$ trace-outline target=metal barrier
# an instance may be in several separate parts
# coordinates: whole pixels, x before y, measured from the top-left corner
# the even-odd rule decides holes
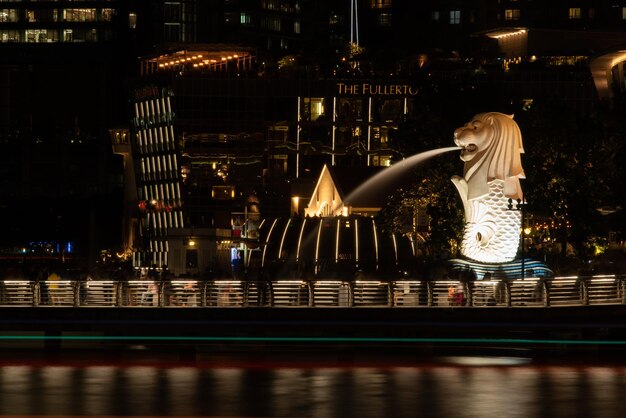
[[[626,277],[616,276],[594,276],[590,277],[559,277],[552,279],[528,278],[510,281],[494,280],[463,282],[452,280],[430,281],[407,280],[387,281],[363,280],[320,280],[312,281],[294,280],[262,281],[214,280],[210,281],[178,279],[167,281],[133,280],[128,281],[96,280],[83,281],[63,280],[48,281],[0,280],[0,306],[85,307],[246,307],[252,306],[284,308],[289,307],[391,307],[398,308],[421,307],[515,307],[568,306],[626,304]]]

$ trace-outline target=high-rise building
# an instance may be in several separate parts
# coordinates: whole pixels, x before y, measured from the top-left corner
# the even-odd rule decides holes
[[[107,133],[108,128],[127,120],[126,110],[128,59],[133,43],[133,14],[127,8],[128,2],[103,0],[93,1],[0,1],[0,208],[4,245],[41,240],[73,241],[77,251],[93,260],[99,249],[115,245],[119,239],[118,193],[121,175],[112,156]]]

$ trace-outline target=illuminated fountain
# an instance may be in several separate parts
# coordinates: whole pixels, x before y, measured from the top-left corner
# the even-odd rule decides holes
[[[358,215],[352,212],[353,205],[365,196],[382,193],[403,174],[420,163],[445,152],[457,151],[461,148],[455,146],[423,152],[410,157],[382,170],[357,186],[342,199],[335,200],[336,191],[330,186],[324,187],[323,193],[330,194],[317,199],[323,202],[312,211],[307,207],[305,218],[278,219],[265,221],[260,228],[262,251],[252,255],[257,258],[257,264],[270,270],[272,276],[280,278],[307,277],[349,279],[356,277],[374,277],[385,278],[415,276],[419,257],[419,244],[414,237],[399,233],[386,234],[381,231],[372,215]]]
[[[461,150],[461,159],[465,162],[463,176],[453,176],[452,181],[460,194],[465,213],[465,224],[461,253],[464,258],[450,260],[451,273],[469,272],[478,280],[486,277],[499,278],[552,277],[552,271],[543,263],[525,258],[522,245],[521,257],[516,258],[520,249],[524,199],[520,181],[525,175],[520,161],[523,148],[520,130],[512,116],[493,112],[476,115],[468,124],[454,131],[454,140],[457,146],[426,151],[401,161],[371,177],[335,203],[334,193],[310,217],[265,221],[260,229],[262,246],[255,256],[259,266],[272,270],[275,278],[305,277],[349,279],[362,272],[369,276],[412,275],[417,272],[418,243],[405,234],[382,235],[372,216],[359,216],[350,213],[350,204],[365,194],[371,194],[386,189],[393,180],[425,160],[450,151]]]

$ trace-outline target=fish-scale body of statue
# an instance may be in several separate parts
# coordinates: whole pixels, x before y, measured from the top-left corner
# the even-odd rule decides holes
[[[465,163],[463,177],[453,175],[452,179],[462,199],[465,213],[465,226],[461,252],[466,257],[483,263],[495,263],[512,261],[516,255],[519,244],[521,221],[521,211],[509,210],[509,201],[523,201],[523,196],[519,179],[525,176],[521,165],[522,141],[519,128],[511,116],[495,112],[478,114],[464,126],[455,130],[454,135],[455,144],[463,148],[461,158]]]

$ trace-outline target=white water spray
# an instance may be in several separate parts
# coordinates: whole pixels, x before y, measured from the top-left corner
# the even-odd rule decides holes
[[[396,163],[370,178],[359,186],[345,198],[344,203],[347,206],[351,200],[362,193],[371,192],[371,188],[379,188],[392,179],[417,165],[417,164],[441,154],[452,151],[457,151],[463,148],[456,146],[436,149],[423,152],[402,160]]]

